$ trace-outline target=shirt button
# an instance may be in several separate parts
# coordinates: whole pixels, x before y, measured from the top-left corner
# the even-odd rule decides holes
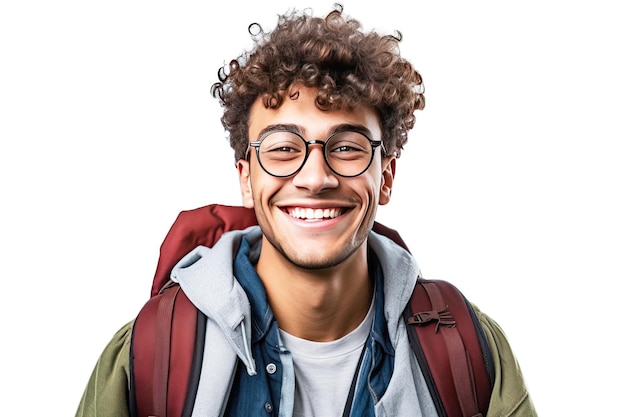
[[[273,374],[277,371],[277,367],[274,363],[270,363],[266,365],[266,372],[271,375],[272,374]]]
[[[273,409],[273,406],[268,402],[266,402],[264,406],[266,412],[271,413]]]

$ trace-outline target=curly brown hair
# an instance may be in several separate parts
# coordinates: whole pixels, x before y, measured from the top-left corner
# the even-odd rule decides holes
[[[343,15],[343,7],[338,4],[325,18],[313,17],[307,12],[292,11],[280,16],[276,28],[270,32],[264,32],[258,23],[251,24],[249,30],[255,43],[252,50],[231,61],[226,68],[221,68],[218,73],[219,81],[212,86],[211,94],[219,100],[224,111],[221,121],[229,136],[230,144],[235,152],[235,161],[244,158],[248,147],[248,132],[250,108],[259,96],[267,108],[278,108],[291,85],[298,84],[318,90],[316,104],[319,109],[327,111],[350,108],[363,104],[375,107],[382,123],[383,141],[387,154],[395,153],[398,157],[406,142],[408,131],[413,128],[415,121],[414,111],[424,109],[425,101],[422,77],[409,62],[400,56],[399,45],[402,37],[399,32],[393,35],[381,35],[373,31],[365,33],[359,21]]]

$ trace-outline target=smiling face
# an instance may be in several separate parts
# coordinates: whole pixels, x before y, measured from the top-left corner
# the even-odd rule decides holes
[[[262,169],[252,147],[249,160],[239,160],[238,165],[243,202],[246,207],[253,207],[264,236],[262,256],[274,256],[300,268],[311,269],[323,269],[338,265],[349,259],[357,252],[365,255],[367,236],[372,227],[378,205],[389,201],[395,165],[394,157],[382,157],[380,148],[375,148],[373,162],[364,173],[356,177],[346,178],[333,173],[326,163],[321,147],[312,145],[308,159],[301,170],[292,176],[284,178],[273,177]],[[299,93],[296,98],[286,97],[278,109],[265,108],[261,99],[257,99],[250,111],[249,141],[257,141],[263,133],[275,128],[288,128],[298,133],[307,140],[324,140],[338,130],[351,126],[356,130],[366,132],[372,140],[381,140],[381,123],[374,109],[367,107],[357,107],[351,111],[346,110],[327,112],[319,110],[315,105],[315,90],[297,86]]]

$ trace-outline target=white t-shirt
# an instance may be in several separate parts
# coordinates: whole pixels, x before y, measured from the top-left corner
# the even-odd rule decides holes
[[[280,334],[284,345],[292,354],[296,380],[294,410],[293,417],[341,417],[364,345],[369,335],[373,319],[373,309],[371,305],[368,313],[359,326],[350,333],[337,340],[329,342],[316,342],[299,338],[280,330]]]

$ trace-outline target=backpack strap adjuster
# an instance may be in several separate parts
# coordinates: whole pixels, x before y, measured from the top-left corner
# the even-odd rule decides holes
[[[424,326],[429,324],[433,322],[436,322],[435,332],[438,332],[440,325],[451,328],[456,326],[456,322],[453,317],[449,310],[447,304],[445,308],[439,311],[435,310],[420,312],[415,313],[407,319],[407,324],[411,325]]]

